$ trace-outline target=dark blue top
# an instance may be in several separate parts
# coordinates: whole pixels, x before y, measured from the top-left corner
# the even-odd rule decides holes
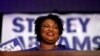
[[[58,45],[57,48],[51,50],[76,50],[74,49],[68,48],[62,45]],[[27,50],[28,51],[39,50],[41,49],[39,47],[35,47]]]

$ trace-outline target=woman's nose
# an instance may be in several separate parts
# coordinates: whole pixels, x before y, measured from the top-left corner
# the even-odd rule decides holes
[[[49,27],[49,30],[52,31],[53,31],[53,27]]]

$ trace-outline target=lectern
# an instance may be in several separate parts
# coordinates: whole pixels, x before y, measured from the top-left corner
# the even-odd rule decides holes
[[[40,51],[14,51],[8,52],[4,51],[0,51],[0,56],[100,56],[100,51],[73,51],[71,50],[72,51],[61,50],[58,51],[57,49],[56,51],[54,50],[50,51],[52,50],[48,51],[44,51],[42,50]]]

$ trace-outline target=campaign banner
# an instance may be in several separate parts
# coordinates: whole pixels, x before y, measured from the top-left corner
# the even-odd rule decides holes
[[[26,49],[25,48],[23,41],[23,38],[21,37],[17,37],[15,38],[10,40],[4,43],[0,44],[0,51],[16,51],[17,50],[18,51]]]
[[[52,13],[50,14],[58,15],[61,19],[63,22],[63,29],[64,27],[63,33],[60,38],[57,42],[56,44],[61,44],[66,46],[67,47],[78,50],[96,50],[96,47],[97,49],[99,45],[100,47],[100,14],[79,14],[75,13],[67,14],[60,14]],[[36,36],[34,32],[35,26],[34,28],[34,23],[37,18],[37,17],[41,16],[45,16],[49,14],[50,13],[40,14],[26,14],[17,13],[13,14],[4,14],[3,16],[2,31],[2,43],[6,43],[8,41],[17,37],[18,36],[19,36],[23,39],[24,47],[25,47],[24,50],[27,49],[35,47],[39,45],[39,44],[36,40]]]

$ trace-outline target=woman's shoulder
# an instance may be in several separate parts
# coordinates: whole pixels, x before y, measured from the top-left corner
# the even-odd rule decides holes
[[[31,48],[26,50],[26,51],[30,51],[39,50],[38,47],[35,47]]]
[[[57,45],[59,46],[55,49],[58,50],[76,50],[71,48],[64,46],[66,45]]]

